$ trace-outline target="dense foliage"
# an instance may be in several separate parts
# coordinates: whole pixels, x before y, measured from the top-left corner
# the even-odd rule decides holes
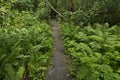
[[[48,24],[43,21],[40,20],[42,20],[37,12],[35,14],[33,11],[29,10],[28,11],[23,9],[20,11],[19,9],[15,9],[15,7],[11,10],[12,7],[11,4],[15,3],[16,0],[11,0],[14,2],[7,1],[1,1],[0,6],[0,29],[0,70],[0,80],[41,80],[45,80],[46,73],[48,69],[47,68],[49,64],[48,63],[51,55],[52,49],[52,44],[53,44],[51,28]],[[27,7],[29,3],[25,2],[28,0],[20,0],[22,1],[18,1]],[[24,3],[26,4],[23,4]]]
[[[26,27],[20,28],[12,27],[5,29],[0,29],[0,64],[0,79],[3,80],[18,80],[26,78],[34,80],[39,79],[39,80],[43,80],[45,78],[45,74],[47,69],[49,57],[52,50],[52,41],[50,27],[45,23],[39,23],[30,27]]]
[[[65,47],[66,53],[66,55],[68,55],[70,59],[70,65],[68,66],[70,71],[70,76],[72,79],[73,80],[120,80],[120,65],[119,67],[120,59],[120,34],[119,30],[120,30],[119,26],[113,26],[109,28],[109,26],[107,23],[103,25],[97,24],[92,25],[94,26],[89,25],[84,27],[82,26],[76,26],[76,27],[72,25],[65,23],[62,28],[61,32],[63,41],[64,41],[63,43]]]
[[[46,74],[48,63],[49,57],[50,59],[50,54],[53,48],[52,45],[53,45],[52,34],[51,29],[47,22],[54,18],[66,22],[61,24],[62,28],[61,32],[64,45],[66,53],[69,57],[68,63],[70,62],[69,68],[70,72],[70,77],[74,80],[120,80],[120,69],[119,65],[120,61],[120,29],[118,25],[120,24],[120,0],[0,0],[0,80],[44,80]]]
[[[92,24],[96,22],[100,23],[104,23],[107,22],[112,25],[120,23],[120,7],[119,9],[120,5],[120,0],[69,0],[71,1],[65,0],[63,4],[66,5],[66,9],[65,6],[64,7],[63,5],[64,9],[63,13],[65,17],[75,24],[80,24],[78,23],[83,22],[85,25],[89,23],[93,23]]]
[[[3,12],[3,8],[11,10],[28,11],[30,11],[37,12],[37,16],[39,16],[39,19],[44,20],[49,20],[51,18],[56,18],[62,17],[65,21],[69,21],[75,24],[80,24],[78,23],[83,22],[85,25],[89,23],[93,23],[92,24],[96,22],[100,23],[104,23],[107,22],[111,25],[118,24],[120,23],[120,5],[120,0],[89,0],[9,0],[4,0],[6,1],[1,0],[0,5],[3,5],[1,6],[0,7],[0,14],[2,9]],[[0,15],[0,20],[3,19]]]

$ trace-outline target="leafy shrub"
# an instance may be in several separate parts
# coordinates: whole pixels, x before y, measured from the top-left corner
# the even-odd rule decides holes
[[[119,43],[120,45],[119,36],[119,32],[118,30],[120,29],[119,26],[113,26],[110,28],[109,29],[109,24],[99,25],[101,24],[96,23],[92,26],[93,25],[83,26],[85,27],[79,26],[81,27],[77,26],[78,27],[73,26],[70,24],[62,24],[62,28],[61,31],[64,47],[65,47],[66,55],[68,55],[71,60],[68,61],[68,62],[70,61],[70,65],[68,65],[69,67],[70,73],[69,73],[72,80],[119,80],[120,78],[120,71],[119,73],[120,67],[118,66],[120,61],[119,53],[120,55],[119,48]]]
[[[39,17],[37,13],[33,13],[32,11],[23,11],[19,12],[18,10],[12,10],[11,12],[9,2],[5,4],[3,0],[2,6],[2,8],[0,5],[0,13],[3,14],[5,14],[0,16],[1,23],[0,24],[2,28],[0,28],[0,57],[0,66],[1,64],[0,71],[0,80],[13,80],[27,79],[25,78],[34,80],[37,79],[44,80],[47,69],[49,57],[52,50],[52,45],[53,41],[51,36],[51,32],[52,33],[49,25],[43,22],[39,22],[43,19],[41,17],[39,20]],[[46,33],[47,32],[49,33]]]

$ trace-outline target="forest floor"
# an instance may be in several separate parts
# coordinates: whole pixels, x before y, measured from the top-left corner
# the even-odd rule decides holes
[[[64,47],[63,49],[62,42],[60,36],[59,29],[60,31],[60,27],[58,26],[56,21],[54,20],[52,21],[51,22],[52,27],[54,42],[54,50],[52,60],[52,67],[47,74],[47,80],[68,80],[67,76],[66,65],[64,51]]]

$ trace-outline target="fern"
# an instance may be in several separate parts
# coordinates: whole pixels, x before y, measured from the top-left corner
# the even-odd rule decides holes
[[[25,71],[25,68],[23,67],[19,67],[18,71],[17,71],[16,76],[17,78],[15,79],[20,80],[21,80]]]
[[[79,50],[83,52],[86,51],[84,52],[88,53],[92,54],[93,52],[90,47],[86,44],[85,43],[81,43],[76,46],[76,50]]]
[[[50,57],[50,53],[52,52],[52,46],[53,42],[52,38],[52,34],[50,30],[50,26],[49,26],[45,23],[37,23],[38,26],[33,26],[25,28],[14,28],[16,27],[5,28],[4,30],[0,28],[0,61],[1,65],[0,74],[0,79],[3,80],[21,80],[25,71],[26,67],[27,64],[28,66],[28,72],[29,72],[28,76],[32,75],[34,76],[30,77],[32,80],[35,79],[43,79],[45,78],[45,74],[46,70],[45,68],[49,65],[47,63]],[[33,65],[36,65],[32,67],[34,68],[31,68],[32,64]],[[40,67],[42,67],[42,70],[39,70]],[[32,71],[34,70],[35,70],[33,74]],[[42,76],[40,75],[42,72]],[[46,33],[47,32],[49,33]],[[1,70],[2,69],[4,70]],[[37,73],[39,74],[36,74]]]
[[[6,64],[4,70],[6,71],[7,75],[5,75],[5,80],[17,80],[15,75],[16,75],[15,71],[11,64],[7,63],[9,64]]]
[[[97,41],[98,42],[102,42],[100,43],[104,42],[104,38],[100,37],[101,36],[92,35],[90,36],[88,36],[90,40]]]
[[[85,26],[86,32],[88,35],[96,34],[96,31],[91,27],[93,26],[87,26],[86,28]]]
[[[79,66],[79,71],[76,73],[77,77],[76,75],[76,80],[81,80],[85,78],[89,73],[90,75],[90,71],[89,68],[83,65],[80,67]]]
[[[83,41],[83,42],[88,40],[88,39],[87,35],[83,32],[77,32],[79,33],[74,36],[76,41],[78,42],[79,41]]]
[[[119,30],[118,26],[114,25],[116,26],[113,26],[107,30],[110,34],[116,34],[120,31],[117,30]]]
[[[109,28],[109,24],[107,23],[106,23],[103,25],[96,23],[92,26],[93,25],[89,25],[84,27],[76,28],[74,27],[75,29],[72,28],[67,26],[65,27],[69,28],[69,36],[64,36],[65,32],[62,34],[64,37],[64,41],[67,54],[73,60],[69,63],[73,63],[74,68],[73,66],[72,70],[73,69],[70,75],[72,78],[72,80],[119,80],[120,78],[119,72],[120,73],[119,69],[120,69],[119,65],[120,59],[119,55],[120,47],[120,41],[119,37],[120,37],[118,29],[119,30],[120,30],[119,26],[113,26]],[[64,27],[61,28],[65,29]]]

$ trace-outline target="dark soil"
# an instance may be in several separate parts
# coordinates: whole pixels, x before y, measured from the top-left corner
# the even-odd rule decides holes
[[[60,33],[59,32],[60,28],[57,24],[55,20],[54,20],[51,22],[52,26],[53,33],[54,43],[54,51],[52,59],[53,63],[52,67],[47,74],[47,80],[68,80],[67,75],[66,67],[65,60],[64,50],[62,44],[60,37]]]

